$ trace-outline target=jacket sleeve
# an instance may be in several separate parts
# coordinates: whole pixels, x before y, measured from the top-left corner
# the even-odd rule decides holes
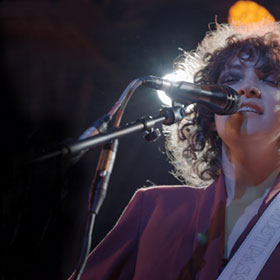
[[[116,224],[101,242],[91,253],[88,258],[86,266],[81,278],[81,280],[103,280],[107,279],[114,280],[112,279],[125,280],[132,279],[134,274],[137,254],[138,238],[140,224],[143,192],[140,188],[135,194],[127,206]]]

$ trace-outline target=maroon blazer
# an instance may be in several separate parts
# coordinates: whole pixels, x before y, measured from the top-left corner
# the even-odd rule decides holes
[[[95,280],[112,279],[127,280],[132,279],[136,280],[157,279],[161,280],[194,279],[206,280],[216,279],[220,272],[223,265],[223,256],[225,231],[226,188],[222,174],[212,185],[205,189],[200,189],[184,186],[161,186],[138,189],[115,226],[89,256],[86,267],[81,280]],[[274,196],[280,191],[280,178],[273,187],[263,202],[256,216],[254,216],[235,244],[230,254],[230,258],[239,246]],[[259,275],[258,279],[280,279],[280,246],[278,245]]]

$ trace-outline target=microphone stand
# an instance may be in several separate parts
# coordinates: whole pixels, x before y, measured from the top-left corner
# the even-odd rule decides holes
[[[118,138],[120,138],[138,131],[143,131],[147,133],[145,137],[147,141],[155,141],[160,135],[159,130],[154,130],[154,126],[158,123],[162,123],[166,125],[171,125],[183,119],[185,115],[184,107],[178,106],[176,107],[162,109],[158,117],[144,117],[131,124],[126,125],[123,127],[119,128],[107,133],[103,133],[90,138],[78,141],[62,149],[60,153],[73,154],[78,153],[96,146],[106,143],[101,152],[94,179],[90,190],[88,215],[87,219],[86,230],[82,245],[81,253],[78,265],[74,273],[74,279],[76,280],[80,279],[86,264],[87,258],[91,247],[92,233],[96,216],[105,198],[110,176],[112,172],[118,145]]]
[[[28,163],[36,163],[58,156],[67,156],[71,161],[71,157],[80,159],[87,151],[97,146],[104,145],[101,151],[95,174],[90,190],[89,196],[88,213],[85,232],[82,245],[79,261],[72,279],[79,280],[85,267],[88,255],[91,247],[92,235],[95,219],[106,196],[107,188],[112,170],[113,168],[118,146],[118,139],[131,134],[141,131],[145,132],[145,139],[148,141],[154,141],[160,137],[160,133],[159,129],[153,129],[157,124],[162,123],[166,125],[171,125],[183,119],[185,115],[185,110],[183,106],[175,106],[177,107],[164,108],[160,111],[159,115],[155,117],[143,117],[130,124],[127,124],[122,127],[114,128],[110,132],[102,133],[84,139],[80,136],[80,140],[64,146],[58,150],[42,156],[33,160]],[[121,117],[122,111],[117,118],[117,123]]]
[[[125,126],[113,129],[109,132],[99,134],[95,136],[89,137],[85,139],[79,140],[67,145],[62,146],[62,147],[55,151],[37,158],[31,161],[30,163],[34,163],[42,161],[58,156],[77,156],[79,153],[84,152],[108,142],[112,141],[112,140],[121,138],[128,135],[135,133],[139,131],[153,132],[153,128],[156,124],[161,123],[166,125],[170,125],[181,120],[185,114],[184,108],[180,106],[175,107],[165,108],[161,110],[159,115],[155,117],[143,117],[132,123],[124,125]]]

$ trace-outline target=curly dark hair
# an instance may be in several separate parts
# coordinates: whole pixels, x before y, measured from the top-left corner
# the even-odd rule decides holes
[[[191,177],[196,177],[200,179],[199,185],[203,182],[208,182],[217,178],[221,171],[221,152],[222,142],[215,129],[214,114],[208,111],[197,103],[187,115],[185,120],[178,124],[177,131],[177,143],[184,143],[184,147],[181,152],[184,159],[191,168],[193,173]],[[244,38],[237,34],[232,35],[225,40],[225,46],[217,49],[212,52],[206,52],[203,57],[204,67],[195,73],[193,82],[197,84],[217,84],[220,74],[226,65],[231,62],[234,58],[238,57],[241,62],[257,60],[255,66],[263,72],[276,71],[280,74],[280,36],[273,33],[267,33],[261,36],[255,36]],[[176,156],[168,144],[166,149],[170,148],[168,154],[177,172],[174,174],[179,180],[193,183],[194,180],[190,180],[190,172],[187,179],[182,172],[178,171],[178,163],[176,167]],[[174,70],[183,69],[184,65],[189,58],[189,53],[185,52],[174,61]]]

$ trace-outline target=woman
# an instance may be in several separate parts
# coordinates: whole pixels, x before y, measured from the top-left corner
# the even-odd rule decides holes
[[[229,116],[215,116],[198,106],[189,106],[188,116],[180,123],[168,128],[167,147],[171,161],[175,167],[177,177],[194,186],[160,186],[138,190],[125,210],[117,224],[90,256],[82,279],[216,279],[227,262],[236,251],[246,236],[263,212],[280,190],[280,24],[263,22],[255,25],[234,27],[230,25],[217,25],[217,30],[209,32],[195,52],[185,53],[175,61],[175,68],[185,72],[186,80],[200,84],[217,84],[229,86],[236,90],[241,98],[241,107],[237,113]],[[279,270],[280,248],[278,244],[259,274],[258,279],[276,279]],[[269,233],[264,238],[269,239]]]

